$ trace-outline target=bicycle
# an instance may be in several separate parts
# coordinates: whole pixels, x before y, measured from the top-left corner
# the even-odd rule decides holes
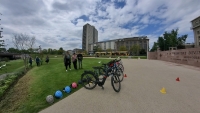
[[[124,75],[123,71],[120,66],[120,63],[118,63],[122,60],[121,59],[119,60],[115,59],[111,61],[107,64],[102,63],[103,67],[103,69],[104,71],[109,68],[111,68],[114,73],[117,73],[118,77],[119,75],[120,81],[121,82],[122,82],[124,77]]]
[[[99,66],[95,67],[91,67],[94,69],[94,73],[93,71],[89,71],[85,70],[83,74],[81,76],[82,85],[87,89],[94,89],[97,85],[98,83],[98,86],[102,87],[103,90],[104,88],[103,86],[107,78],[107,77],[112,76],[111,79],[111,84],[115,92],[120,92],[121,86],[120,80],[118,75],[117,74],[117,73],[112,72],[112,68],[109,68],[104,71],[103,72],[104,68],[103,70],[102,66]],[[103,77],[104,78],[99,78],[99,75],[102,75]],[[118,88],[115,87],[115,86],[118,82]],[[84,84],[85,83],[87,84]],[[91,86],[92,85],[94,86]]]

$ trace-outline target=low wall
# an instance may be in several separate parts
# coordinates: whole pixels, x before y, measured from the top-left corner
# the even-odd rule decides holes
[[[151,59],[156,60],[157,58],[157,52],[149,52],[148,55],[148,59]]]
[[[190,65],[200,67],[200,48],[187,48],[189,49],[173,50],[165,51],[149,52],[148,55],[148,59],[154,59],[166,61],[182,64]]]

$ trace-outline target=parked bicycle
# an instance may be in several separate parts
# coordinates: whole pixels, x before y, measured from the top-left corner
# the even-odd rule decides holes
[[[110,62],[106,64],[103,64],[106,68],[101,67],[103,66],[91,67],[95,70],[93,71],[86,71],[86,69],[82,75],[81,74],[81,79],[83,86],[87,89],[92,89],[96,87],[98,83],[98,86],[102,87],[103,90],[104,88],[103,86],[107,78],[107,77],[111,76],[111,84],[114,90],[114,91],[119,92],[121,88],[121,85],[119,77],[119,73],[118,73],[112,69],[116,68],[116,64],[112,65],[114,66],[109,66],[114,62]],[[109,67],[106,67],[107,66]]]
[[[104,71],[109,68],[111,68],[111,72],[116,73],[117,73],[118,77],[119,75],[120,82],[123,81],[124,76],[124,72],[122,67],[123,67],[121,60],[122,59],[117,60],[119,59],[115,59],[106,64],[102,63],[103,67],[103,69]]]

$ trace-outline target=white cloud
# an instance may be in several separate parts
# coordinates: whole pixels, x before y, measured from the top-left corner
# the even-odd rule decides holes
[[[22,0],[18,0],[14,3],[6,0],[1,0],[0,10],[3,15],[0,15],[2,27],[4,28],[3,35],[5,39],[9,39],[6,43],[11,47],[12,44],[11,39],[13,33],[25,33],[30,35],[34,35],[37,39],[37,42],[35,46],[42,45],[43,48],[53,48],[57,49],[63,47],[65,50],[70,49],[79,48],[81,44],[82,34],[82,29],[84,24],[89,23],[97,28],[99,35],[99,41],[108,39],[112,39],[135,36],[147,35],[150,40],[150,49],[154,41],[157,41],[157,37],[161,35],[166,31],[171,31],[172,29],[179,28],[179,35],[188,34],[187,42],[192,42],[193,38],[193,33],[190,29],[191,25],[190,21],[200,15],[200,7],[199,0],[185,0],[184,2],[181,0],[174,1],[170,0],[166,1],[167,0],[113,0],[109,2],[102,3],[101,0],[88,0],[82,1],[74,0],[70,1],[62,0],[34,0],[36,1],[27,0],[26,2],[22,2]],[[126,2],[126,5],[122,8],[118,8],[116,9],[114,1],[117,2]],[[145,33],[151,25],[156,26],[155,31],[147,34]],[[90,20],[77,19],[84,14]],[[128,26],[128,28],[124,28],[123,26]],[[27,6],[26,4],[33,4]]]

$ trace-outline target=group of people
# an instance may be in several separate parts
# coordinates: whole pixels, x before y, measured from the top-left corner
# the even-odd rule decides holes
[[[79,69],[78,68],[81,69],[82,69],[82,63],[83,57],[81,53],[79,51],[78,54],[74,53],[73,54],[72,56],[70,55],[68,51],[67,51],[65,55],[64,56],[64,64],[67,72],[69,67],[69,70],[71,70],[71,63],[72,61],[75,70]],[[35,60],[37,65],[38,66],[42,65],[42,60],[37,56]],[[29,57],[29,63],[32,68],[32,59],[33,58]],[[49,58],[47,55],[45,62],[48,64],[49,62]],[[77,63],[78,63],[78,67],[77,67]]]
[[[35,60],[37,65],[38,66],[42,65],[42,60],[37,56]],[[29,57],[29,63],[32,68],[32,57]],[[49,57],[47,56],[45,61],[48,65],[49,61]]]
[[[68,66],[70,71],[71,69],[71,60],[73,64],[75,70],[77,70],[77,63],[78,61],[79,69],[83,68],[82,67],[82,63],[83,57],[81,53],[79,51],[78,54],[74,53],[73,54],[72,56],[70,55],[68,51],[67,51],[64,57],[64,64],[67,72],[68,70]]]

